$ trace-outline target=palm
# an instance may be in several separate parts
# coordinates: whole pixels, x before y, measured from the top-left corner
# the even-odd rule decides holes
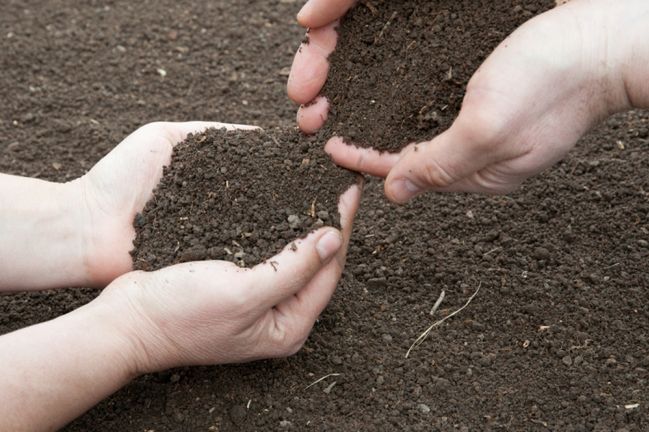
[[[136,214],[142,210],[162,176],[163,167],[169,164],[174,146],[181,141],[190,133],[201,131],[209,127],[246,128],[251,127],[202,122],[191,122],[189,123],[153,123],[140,128],[129,136],[89,171],[79,182],[89,224],[91,230],[87,246],[89,259],[88,267],[93,279],[105,283],[132,269],[132,261],[129,254],[135,234],[133,223]]]

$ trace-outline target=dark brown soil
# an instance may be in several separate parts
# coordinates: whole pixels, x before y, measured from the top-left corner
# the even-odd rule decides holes
[[[238,366],[184,369],[142,377],[67,427],[68,431],[380,430],[437,431],[645,431],[649,429],[649,196],[649,114],[636,112],[616,117],[583,139],[567,159],[508,198],[430,194],[403,208],[386,203],[379,180],[368,182],[356,224],[344,279],[303,351],[290,359]],[[128,133],[146,121],[200,119],[292,127],[294,112],[285,95],[285,70],[303,33],[293,22],[301,2],[203,1],[103,2],[29,0],[4,4],[0,20],[0,171],[63,181],[80,175]],[[97,290],[68,290],[0,297],[0,333],[50,319],[92,300]],[[438,318],[461,306],[481,282],[482,290],[467,309],[438,329],[407,360],[403,357],[410,344],[432,322],[429,311],[442,290],[447,290]],[[164,79],[155,72],[159,64],[169,72]],[[309,384],[330,373],[338,373],[309,388]],[[487,16],[490,2],[476,2]]]
[[[321,137],[326,138],[336,135],[344,137],[346,141],[362,147],[371,147],[381,150],[398,150],[411,143],[430,139],[450,126],[459,112],[467,83],[478,67],[506,36],[531,17],[552,7],[556,0],[486,0],[476,1],[438,0],[414,0],[408,1],[374,0],[370,2],[360,2],[341,22],[338,45],[331,57],[331,67],[328,80],[322,92],[331,101],[332,109]]]
[[[293,128],[262,131],[231,131],[212,129],[200,134],[192,135],[175,147],[170,166],[165,168],[162,180],[142,213],[137,215],[134,222],[137,235],[132,254],[135,269],[150,271],[183,262],[211,259],[232,261],[241,266],[253,265],[273,256],[295,239],[325,225],[339,227],[338,197],[353,184],[357,175],[335,166],[323,151],[320,143]]]

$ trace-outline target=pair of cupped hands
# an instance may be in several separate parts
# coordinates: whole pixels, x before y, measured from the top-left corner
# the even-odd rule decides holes
[[[331,298],[343,270],[352,224],[360,199],[360,186],[354,186],[340,197],[341,230],[323,228],[298,241],[298,252],[285,251],[274,257],[278,270],[264,263],[245,270],[231,263],[211,261],[181,264],[150,273],[133,272],[129,254],[135,234],[132,225],[135,214],[143,209],[171,158],[173,147],[189,134],[211,127],[248,128],[243,126],[201,122],[148,124],[130,135],[85,176],[66,185],[79,204],[78,225],[84,228],[85,285],[108,286],[94,302],[114,311],[116,326],[132,344],[134,374],[155,371],[175,366],[239,362],[293,354],[303,345],[314,323]],[[516,189],[524,180],[558,162],[595,123],[617,111],[648,105],[649,96],[643,62],[632,61],[641,47],[647,53],[646,39],[641,37],[649,10],[644,0],[576,0],[530,20],[505,40],[479,69],[468,85],[462,109],[452,128],[426,142],[419,143],[416,155],[411,144],[397,155],[349,146],[335,136],[324,147],[336,163],[346,168],[386,178],[385,187],[387,198],[402,204],[424,191],[503,193]],[[355,3],[351,0],[309,0],[297,17],[301,25],[310,28],[310,44],[302,46],[296,55],[288,84],[288,95],[303,106],[298,111],[299,127],[311,134],[325,123],[329,101],[318,95],[327,78],[329,54],[336,48],[338,19]]]

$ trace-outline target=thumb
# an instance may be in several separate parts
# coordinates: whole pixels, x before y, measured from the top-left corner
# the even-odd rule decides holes
[[[399,203],[404,203],[425,191],[430,190],[449,192],[484,192],[483,188],[477,183],[473,181],[477,172],[484,168],[495,160],[494,147],[489,144],[493,140],[476,137],[474,133],[468,133],[456,124],[431,141],[411,145],[404,149],[398,162],[390,171],[385,184],[385,193],[390,200]]]
[[[270,308],[298,292],[308,284],[313,278],[336,254],[343,246],[343,239],[341,234],[338,230],[331,228],[325,228],[308,235],[305,239],[297,240],[286,247],[281,253],[261,264],[254,267],[251,273],[254,289],[260,304],[263,308]]]

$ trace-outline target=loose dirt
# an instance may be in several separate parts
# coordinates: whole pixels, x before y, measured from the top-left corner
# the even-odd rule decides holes
[[[270,430],[549,431],[644,431],[649,429],[649,271],[649,175],[649,114],[639,112],[617,116],[584,138],[568,158],[509,197],[428,194],[405,208],[386,203],[379,180],[367,183],[350,249],[347,270],[337,292],[301,353],[292,358],[237,366],[181,369],[139,378],[68,426],[66,431],[227,431]],[[0,171],[62,181],[79,176],[137,126],[152,120],[211,120],[294,127],[294,109],[285,96],[286,69],[303,34],[293,22],[301,3],[282,0],[132,2],[117,0],[101,3],[72,0],[33,0],[5,3],[0,19]],[[98,291],[74,289],[0,297],[0,333],[57,317],[93,299]],[[407,360],[403,357],[411,343],[431,323],[463,305],[482,281],[481,291],[468,308],[434,332]],[[435,317],[428,315],[442,289],[447,295]],[[494,1],[456,2],[479,6],[487,17]],[[470,49],[462,45],[450,49],[471,56]],[[383,37],[402,29],[389,25]],[[168,72],[163,79],[156,70],[160,67]]]
[[[170,166],[165,167],[163,177],[146,207],[135,219],[136,237],[132,254],[135,269],[148,271],[183,262],[211,259],[232,261],[241,266],[253,265],[271,257],[297,238],[325,225],[339,227],[338,197],[354,183],[356,175],[335,166],[323,151],[320,143],[293,128],[262,131],[229,131],[212,129],[200,134],[193,135],[175,147]]]
[[[402,1],[379,0],[363,2],[344,17],[338,30],[340,35],[336,50],[331,56],[331,67],[328,80],[322,92],[330,100],[332,107],[327,124],[320,135],[324,140],[336,134],[361,147],[371,147],[381,150],[398,150],[411,143],[430,139],[450,126],[459,112],[467,83],[478,67],[506,36],[530,18],[554,6],[554,0],[507,0],[485,1],[424,0]]]

